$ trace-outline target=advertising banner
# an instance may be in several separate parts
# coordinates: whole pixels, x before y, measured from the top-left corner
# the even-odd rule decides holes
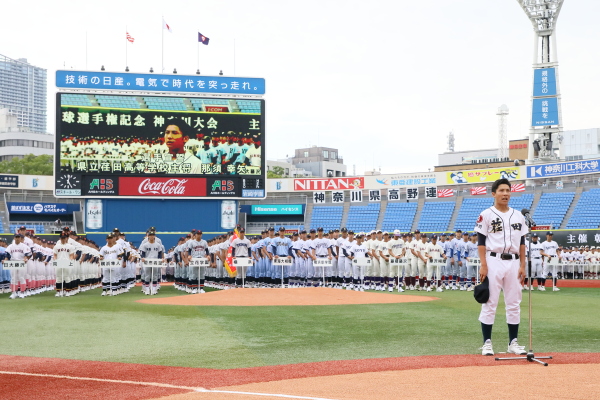
[[[600,159],[592,159],[590,160],[581,160],[569,162],[545,164],[543,165],[527,166],[527,178],[538,178],[560,176],[577,175],[581,174],[596,173],[600,172]]]
[[[299,178],[293,180],[293,191],[330,191],[363,189],[365,187],[364,182],[364,177],[339,177],[335,178]]]
[[[172,92],[203,93],[227,93],[265,95],[265,78],[251,78],[214,76],[149,74],[139,73],[90,71],[56,70],[56,86],[60,88],[106,90],[149,91]]]
[[[303,215],[303,205],[299,204],[286,204],[284,205],[251,205],[251,214],[254,215]]]
[[[475,169],[471,170],[458,170],[446,172],[446,184],[466,184],[470,183],[493,182],[499,179],[504,178],[511,180],[525,179],[520,177],[520,167],[505,167],[503,168]]]
[[[62,214],[69,214],[75,211],[79,211],[79,204],[50,203],[32,203],[10,202],[8,204],[9,213],[14,214],[53,214],[57,215]]]

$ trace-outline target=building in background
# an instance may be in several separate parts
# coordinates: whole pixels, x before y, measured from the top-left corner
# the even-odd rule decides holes
[[[294,156],[291,161],[292,164],[297,167],[311,172],[313,177],[343,177],[347,175],[347,167],[343,163],[343,158],[339,156],[339,150],[334,148],[313,146],[308,148],[296,149]]]
[[[9,113],[16,116],[18,126],[29,128],[31,132],[47,133],[47,70],[29,64],[26,59],[22,58],[15,60],[0,54],[0,109],[8,109]]]
[[[563,131],[558,137],[558,143],[555,143],[553,147],[558,149],[560,157],[566,161],[571,161],[594,158],[598,158],[600,154],[600,128],[590,128],[592,129],[587,129]]]
[[[477,169],[483,166],[487,168],[508,167],[518,165],[525,165],[525,160],[527,159],[529,142],[528,139],[509,140],[508,157],[504,159],[498,158],[499,149],[485,149],[442,153],[438,155],[438,166],[434,167],[435,172],[452,170],[459,166],[463,169]]]
[[[44,154],[54,156],[54,136],[46,133],[32,132],[29,128],[18,125],[18,116],[10,114],[9,110],[5,109],[0,109],[0,161],[10,160],[13,158],[22,158],[29,153],[38,156]]]

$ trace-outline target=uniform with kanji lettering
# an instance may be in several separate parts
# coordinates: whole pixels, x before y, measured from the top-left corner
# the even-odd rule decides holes
[[[502,212],[492,206],[481,213],[476,223],[475,231],[485,237],[486,260],[488,269],[487,275],[489,282],[489,300],[482,305],[479,321],[487,325],[493,325],[500,293],[503,289],[506,309],[506,319],[508,324],[513,325],[520,324],[520,305],[522,297],[522,291],[519,279],[519,271],[520,265],[519,256],[521,243],[524,243],[524,236],[529,232],[522,214],[509,207],[507,212]]]

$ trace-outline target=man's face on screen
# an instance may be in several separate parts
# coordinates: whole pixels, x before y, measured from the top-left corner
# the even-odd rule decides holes
[[[165,135],[164,136],[165,140],[165,144],[168,148],[171,153],[183,152],[184,146],[187,141],[187,136],[183,136],[183,135],[180,129],[177,125],[168,125],[165,131]]]

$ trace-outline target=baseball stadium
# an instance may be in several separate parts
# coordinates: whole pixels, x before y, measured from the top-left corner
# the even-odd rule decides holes
[[[447,149],[427,171],[349,173],[338,148],[309,145],[286,159],[267,160],[272,132],[266,133],[269,101],[263,78],[200,74],[200,45],[209,45],[209,38],[198,32],[197,74],[165,73],[164,39],[174,32],[162,16],[162,72],[91,70],[84,68],[55,69],[55,142],[38,142],[23,125],[24,117],[3,104],[6,71],[30,68],[26,61],[1,56],[0,67],[0,134],[14,139],[0,138],[0,167],[19,155],[4,153],[16,146],[38,147],[50,156],[54,174],[26,173],[25,167],[0,173],[0,399],[233,400],[268,399],[350,400],[367,399],[600,399],[600,319],[594,316],[600,301],[600,129],[564,130],[554,27],[564,0],[517,0],[534,28],[533,84],[528,132],[516,140],[507,139],[507,105],[498,108],[497,148],[455,151],[453,132],[448,137]],[[126,31],[125,61],[135,38]],[[334,135],[320,141],[340,142]]]

